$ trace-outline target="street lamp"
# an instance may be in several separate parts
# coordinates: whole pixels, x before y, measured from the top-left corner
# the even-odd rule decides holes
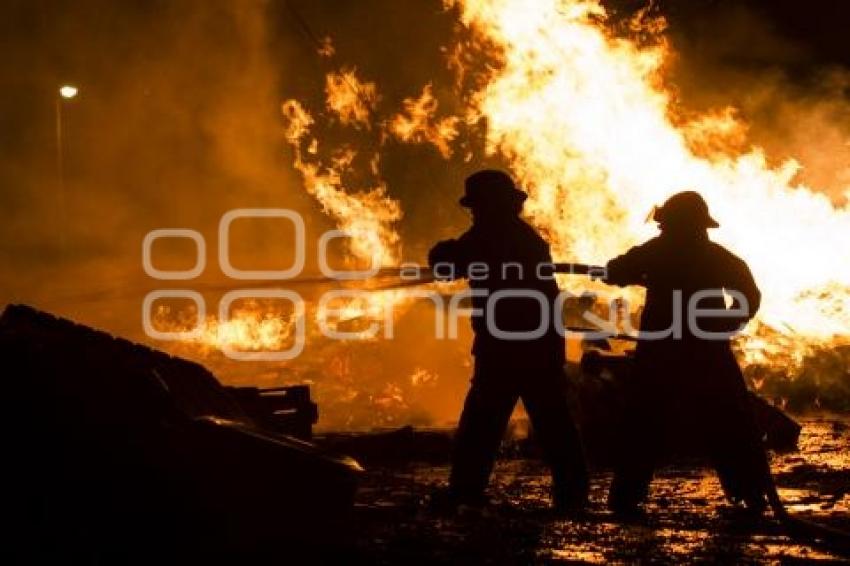
[[[64,85],[59,88],[59,92],[61,97],[67,99],[71,99],[75,97],[78,92],[78,88],[72,85]]]
[[[59,211],[62,216],[60,224],[60,244],[63,250],[66,248],[67,234],[67,201],[64,170],[64,162],[63,116],[62,115],[63,103],[76,97],[79,91],[78,87],[68,84],[64,84],[59,87],[58,92],[59,96],[55,99],[56,119],[56,146],[57,172],[59,183]]]

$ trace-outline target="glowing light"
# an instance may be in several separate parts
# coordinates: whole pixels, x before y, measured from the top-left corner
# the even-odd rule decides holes
[[[79,89],[72,85],[64,85],[59,88],[59,93],[62,98],[67,99],[72,99],[78,95]]]
[[[404,112],[396,114],[388,124],[388,130],[400,140],[409,143],[431,143],[440,153],[445,158],[449,158],[452,152],[450,144],[457,135],[458,117],[450,116],[435,120],[434,115],[438,107],[438,104],[432,93],[432,84],[427,84],[423,89],[422,93],[418,99],[409,98],[403,101]]]
[[[773,167],[762,150],[747,143],[747,128],[733,108],[716,108],[701,114],[684,114],[676,103],[665,73],[670,54],[661,19],[647,19],[643,11],[628,27],[641,41],[615,33],[599,0],[446,0],[469,33],[447,52],[458,83],[473,85],[474,92],[457,92],[464,107],[454,116],[436,117],[438,106],[431,84],[424,85],[419,96],[404,100],[400,109],[382,113],[377,85],[360,79],[352,68],[326,75],[324,110],[309,111],[301,101],[288,100],[283,103],[284,134],[294,153],[293,164],[308,191],[338,226],[353,235],[347,249],[352,261],[394,266],[401,258],[401,239],[396,227],[403,209],[379,175],[384,140],[431,144],[445,159],[452,155],[462,127],[484,128],[486,153],[504,160],[529,195],[524,214],[551,241],[555,261],[604,262],[656,233],[654,225],[645,221],[650,209],[678,190],[700,190],[721,226],[712,236],[748,262],[763,291],[763,306],[740,351],[744,361],[794,364],[812,346],[850,337],[850,266],[844,249],[850,240],[850,206],[833,204],[826,195],[795,181],[801,164],[791,160]],[[377,317],[383,308],[406,301],[404,292],[380,294],[348,305],[350,319]],[[371,134],[372,146],[323,137],[321,121],[329,119],[351,131]],[[560,284],[574,291],[612,292],[600,283],[565,278]],[[634,289],[617,292],[639,305],[642,293]]]
[[[607,24],[605,10],[597,0],[543,0],[530,4],[522,0],[465,0],[447,3],[459,8],[460,17],[478,45],[496,58],[470,112],[486,121],[487,152],[504,156],[530,196],[525,212],[551,241],[555,258],[601,263],[656,233],[654,225],[645,221],[648,210],[675,192],[691,188],[701,191],[721,226],[712,235],[748,262],[765,295],[758,322],[797,338],[796,342],[832,340],[835,336],[850,336],[850,262],[846,261],[846,242],[850,241],[850,207],[833,204],[826,195],[795,181],[800,165],[792,160],[772,167],[761,148],[744,146],[745,150],[723,149],[741,147],[747,129],[732,109],[715,110],[703,116],[681,116],[664,80],[670,49],[658,21],[634,21],[631,28],[656,39],[648,44],[615,35]],[[586,287],[584,280],[565,284]]]

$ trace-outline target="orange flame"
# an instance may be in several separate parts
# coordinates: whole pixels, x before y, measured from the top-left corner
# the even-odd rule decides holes
[[[370,115],[378,99],[375,83],[369,82],[363,82],[358,79],[355,70],[344,70],[327,74],[325,88],[327,107],[338,116],[342,124],[371,128]]]
[[[339,227],[350,235],[349,243],[350,251],[359,259],[371,261],[379,265],[391,265],[399,261],[398,246],[400,239],[392,224],[401,219],[401,209],[398,202],[386,196],[386,188],[383,184],[363,192],[349,192],[343,187],[342,174],[349,170],[356,151],[343,147],[329,165],[311,156],[316,153],[317,140],[310,141],[307,158],[301,148],[301,142],[309,133],[313,119],[297,100],[287,100],[282,107],[282,111],[287,120],[285,135],[295,151],[294,167],[302,174],[306,190],[320,202],[327,213],[337,221]]]
[[[458,135],[457,125],[460,118],[453,116],[444,117],[438,120],[433,119],[439,104],[432,94],[432,86],[429,82],[424,88],[421,95],[416,99],[410,98],[403,101],[404,112],[396,114],[388,124],[388,130],[402,141],[412,143],[418,143],[427,142],[432,144],[445,159],[451,156],[450,142]]]
[[[764,293],[762,311],[740,348],[745,362],[798,361],[809,347],[850,335],[850,266],[844,248],[850,240],[850,208],[833,204],[825,195],[795,181],[800,165],[793,160],[771,168],[762,150],[747,143],[747,126],[730,107],[689,115],[675,104],[665,80],[665,65],[670,54],[661,19],[646,20],[643,12],[629,26],[639,41],[615,35],[607,25],[605,8],[596,0],[444,0],[471,33],[445,52],[459,88],[473,88],[459,99],[467,104],[460,117],[436,117],[438,107],[431,83],[385,120],[376,114],[379,97],[376,84],[360,80],[353,69],[330,73],[326,78],[325,105],[334,120],[355,130],[374,132],[379,143],[371,154],[342,144],[330,151],[315,130],[315,119],[298,100],[283,103],[284,134],[294,151],[294,168],[301,173],[306,188],[338,226],[353,235],[348,248],[353,259],[393,266],[401,257],[401,241],[395,227],[403,215],[399,202],[391,197],[380,175],[380,151],[387,138],[432,145],[447,159],[462,126],[485,127],[486,153],[504,158],[530,196],[524,213],[550,240],[556,260],[602,263],[654,234],[656,228],[646,222],[647,212],[676,191],[692,188],[702,192],[721,225],[714,237],[748,261]],[[402,290],[349,304],[350,318],[377,318],[382,309],[405,302]],[[376,179],[370,187],[355,190],[345,179],[356,176],[356,158],[366,155],[370,174]],[[562,285],[588,288],[588,281],[562,280]],[[624,292],[633,302],[642,296],[634,290]],[[592,289],[604,293],[611,290],[595,283]],[[493,61],[481,61],[475,54],[486,53]]]
[[[601,263],[651,235],[654,229],[645,222],[647,211],[676,191],[694,187],[702,193],[722,225],[715,238],[748,261],[765,294],[759,320],[775,328],[787,328],[810,340],[830,339],[835,335],[850,335],[850,262],[844,261],[846,244],[850,239],[850,208],[835,206],[825,195],[793,182],[800,165],[791,160],[774,169],[767,165],[763,151],[755,146],[732,155],[704,150],[708,147],[739,146],[746,127],[728,110],[677,124],[676,110],[662,80],[669,48],[661,35],[649,48],[611,34],[605,27],[605,10],[597,0],[543,0],[530,4],[521,0],[465,0],[447,3],[459,7],[462,22],[484,43],[497,49],[500,62],[476,97],[473,111],[486,120],[488,151],[503,154],[531,197],[525,210],[533,222],[549,236],[556,256]],[[648,32],[659,34],[656,24]]]

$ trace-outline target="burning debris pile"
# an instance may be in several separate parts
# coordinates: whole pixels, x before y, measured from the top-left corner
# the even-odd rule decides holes
[[[588,345],[579,364],[568,366],[569,386],[568,392],[578,423],[587,457],[597,466],[610,466],[620,449],[626,391],[634,363],[632,352],[617,351],[607,340],[599,340]],[[323,442],[337,450],[350,454],[369,465],[412,461],[442,463],[449,461],[452,430],[408,426],[397,429],[355,433],[333,432],[322,436]],[[800,425],[779,409],[756,394],[751,394],[751,404],[766,447],[777,452],[795,452],[801,429]],[[516,421],[503,444],[503,451],[514,455],[540,457],[540,452],[527,419]],[[663,459],[705,458],[704,450],[684,433],[676,435],[674,430],[670,436],[669,453],[663,455]]]
[[[779,365],[775,359],[770,363],[751,363],[745,370],[745,376],[753,390],[788,410],[797,413],[809,411],[820,411],[830,413],[850,413],[850,349],[849,345],[820,344],[812,346],[786,365]],[[777,342],[782,343],[784,337],[774,336]]]
[[[282,385],[309,384],[314,398],[321,408],[321,418],[317,425],[323,430],[354,430],[405,426],[446,426],[454,419],[467,384],[470,359],[468,343],[470,331],[464,320],[459,323],[459,340],[438,340],[432,335],[422,336],[427,328],[433,333],[435,318],[430,302],[405,298],[395,311],[392,339],[384,339],[385,319],[379,307],[364,301],[338,306],[347,312],[327,319],[327,324],[339,331],[356,332],[378,323],[380,330],[375,338],[355,340],[336,340],[321,336],[317,329],[317,318],[324,316],[312,303],[307,304],[306,345],[304,352],[292,362],[235,362],[227,359],[219,350],[222,340],[239,336],[237,343],[247,352],[288,348],[292,340],[280,334],[264,333],[260,329],[278,327],[289,323],[289,313],[280,311],[280,305],[256,303],[241,317],[236,310],[223,333],[216,330],[222,326],[211,316],[203,341],[177,342],[166,345],[171,354],[200,361],[226,383],[243,386],[276,387]],[[162,328],[167,328],[168,313],[159,318]],[[428,352],[427,360],[422,358],[422,352]],[[274,345],[267,345],[266,336]],[[260,321],[256,326],[249,321]]]

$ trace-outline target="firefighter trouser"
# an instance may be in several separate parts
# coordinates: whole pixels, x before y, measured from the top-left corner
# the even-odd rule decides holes
[[[516,363],[477,360],[471,387],[467,395],[456,435],[450,480],[450,490],[460,501],[481,502],[508,422],[518,399],[522,400],[545,458],[551,469],[553,481],[553,494],[563,502],[580,504],[586,500],[588,488],[588,477],[580,437],[569,410],[563,381],[564,377],[562,367],[555,365],[539,368],[517,367]]]
[[[769,464],[740,371],[730,349],[706,348],[688,350],[688,356],[671,356],[639,359],[636,371],[632,378],[633,386],[624,411],[619,449],[608,504],[616,510],[627,510],[644,502],[647,498],[655,468],[663,459],[681,451],[683,447],[676,445],[685,439],[693,452],[706,456],[716,470],[728,497],[734,501],[741,500],[756,508],[763,505],[765,495],[771,484]]]

